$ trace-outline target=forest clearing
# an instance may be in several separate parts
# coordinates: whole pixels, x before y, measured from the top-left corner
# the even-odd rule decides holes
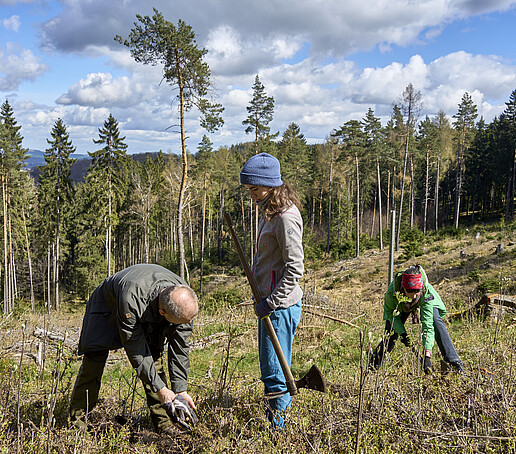
[[[215,147],[207,134],[196,146],[190,142],[187,118],[194,118],[208,135],[222,127],[224,107],[211,97],[213,87],[205,49],[198,46],[192,27],[181,20],[175,26],[155,8],[153,17],[136,15],[139,22],[113,41],[128,48],[135,63],[163,67],[163,79],[170,87],[178,118],[170,119],[181,142],[177,149],[134,155],[129,153],[122,126],[110,112],[93,141],[95,147],[77,180],[71,177],[77,166],[76,149],[63,118],[56,119],[40,166],[30,168],[22,132],[7,98],[0,108],[0,177],[2,190],[1,279],[3,310],[0,320],[0,452],[33,453],[209,453],[220,452],[273,453],[516,452],[515,381],[516,313],[506,297],[515,296],[516,89],[511,92],[502,113],[487,124],[470,94],[466,91],[450,119],[442,109],[420,119],[424,97],[411,82],[395,101],[385,125],[370,106],[362,119],[352,118],[333,128],[323,143],[309,144],[298,124],[291,122],[282,133],[271,129],[275,103],[256,74],[241,124],[253,141]],[[154,264],[173,272],[199,295],[200,308],[187,351],[186,336],[180,353],[192,362],[187,389],[197,406],[199,421],[190,433],[155,434],[142,385],[122,348],[110,354],[104,372],[99,404],[86,414],[84,428],[69,423],[70,396],[82,361],[77,349],[87,299],[105,278],[136,264]],[[423,373],[419,354],[423,349],[420,324],[407,324],[413,348],[398,345],[376,370],[369,367],[372,351],[384,337],[383,305],[392,258],[396,270],[420,263],[447,307],[446,327],[464,364],[464,374],[446,370],[435,348],[432,374]],[[272,256],[284,265],[288,260],[295,292],[285,293],[299,312],[302,292],[303,313],[294,340],[291,371],[297,380],[317,365],[326,382],[326,393],[303,389],[293,397],[284,429],[272,430],[264,416],[266,404],[258,364],[264,364],[258,344],[256,315],[264,319],[276,310],[295,307],[267,302],[278,283]],[[223,220],[226,213],[233,217],[246,260],[255,265],[265,256],[273,278],[262,282],[270,293],[253,307],[252,293]],[[152,291],[134,300],[154,303],[156,327],[162,321],[189,331],[191,319],[175,318],[161,306],[162,291],[154,278]],[[121,323],[138,327],[125,338],[143,340],[142,313],[120,310],[125,300],[114,310],[95,315],[122,319],[113,337],[122,336]],[[133,353],[147,361],[146,385],[168,391],[161,381],[150,382],[158,373],[146,338],[142,350]],[[103,353],[110,348],[102,345],[84,353]],[[268,161],[267,167],[256,164],[256,158]]]
[[[88,431],[75,428],[67,423],[70,394],[80,361],[75,352],[85,300],[65,303],[59,312],[44,313],[20,308],[0,320],[1,415],[0,452],[149,452],[323,452],[516,452],[515,384],[514,369],[516,314],[511,307],[489,314],[471,313],[446,324],[464,364],[465,375],[440,373],[437,357],[433,375],[425,376],[411,351],[399,344],[377,373],[367,369],[368,351],[375,346],[383,332],[382,301],[387,284],[388,252],[371,249],[358,257],[339,261],[318,260],[308,264],[302,283],[305,292],[303,314],[294,343],[292,370],[297,380],[315,363],[327,381],[327,394],[303,389],[293,399],[285,430],[270,432],[264,416],[263,386],[259,379],[255,316],[251,306],[250,291],[239,266],[212,270],[205,283],[205,291],[191,341],[191,372],[188,389],[196,402],[200,421],[191,433],[172,438],[156,435],[152,430],[143,391],[123,351],[111,352],[103,379],[100,404],[91,412]],[[456,236],[436,235],[422,246],[425,254],[404,262],[401,254],[396,254],[396,269],[417,261],[427,270],[429,278],[445,300],[449,315],[473,307],[484,293],[515,294],[514,272],[516,265],[513,226],[497,225],[476,228]],[[420,338],[417,325],[407,325],[413,339]]]

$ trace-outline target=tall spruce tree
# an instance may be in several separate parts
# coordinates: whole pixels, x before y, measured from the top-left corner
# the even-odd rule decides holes
[[[206,204],[214,158],[213,149],[213,145],[208,136],[204,135],[197,148],[198,152],[195,161],[195,171],[197,178],[201,183],[202,202],[201,205],[201,229],[200,266],[200,293],[203,293],[204,254],[205,250],[206,216]]]
[[[383,251],[383,238],[382,199],[382,189],[381,182],[380,163],[382,159],[382,142],[384,138],[384,131],[382,127],[380,119],[374,115],[374,111],[369,107],[368,111],[362,121],[366,144],[367,154],[375,159],[376,163],[377,183],[378,216],[379,234],[379,249]],[[372,222],[374,226],[374,216]]]
[[[401,188],[399,208],[398,219],[398,224],[396,234],[396,242],[395,249],[399,251],[399,242],[401,226],[403,215],[403,210],[404,192],[408,158],[411,140],[421,107],[421,93],[415,90],[412,84],[409,83],[402,95],[402,111],[406,120],[405,125],[406,129],[405,136],[405,143],[403,163],[403,171],[401,181]]]
[[[288,126],[284,132],[281,140],[278,145],[278,158],[281,164],[282,175],[287,182],[291,184],[302,193],[308,183],[307,179],[309,170],[309,163],[308,148],[305,137],[300,128],[297,124],[292,122]]]
[[[436,172],[434,188],[434,230],[438,232],[439,226],[440,185],[441,175],[445,173],[452,161],[453,149],[453,131],[448,118],[443,110],[440,110],[432,120],[436,127]]]
[[[219,128],[223,123],[221,115],[224,108],[219,104],[210,102],[207,98],[211,85],[211,75],[209,67],[205,60],[207,49],[197,47],[193,28],[180,19],[177,26],[166,20],[158,10],[153,7],[154,13],[153,17],[136,15],[139,23],[134,23],[134,27],[130,33],[128,39],[124,40],[119,36],[114,39],[130,48],[132,57],[139,63],[155,65],[159,63],[163,65],[163,77],[171,86],[178,89],[178,100],[182,157],[182,176],[177,208],[177,233],[179,248],[179,275],[184,278],[185,260],[183,231],[183,206],[187,182],[188,161],[187,156],[185,118],[185,113],[195,106],[201,114],[200,125],[211,132]]]
[[[345,163],[349,170],[355,174],[355,196],[356,201],[355,216],[355,241],[356,239],[355,254],[357,258],[360,254],[360,240],[362,212],[362,208],[363,192],[361,186],[362,181],[360,174],[360,160],[364,157],[365,149],[365,136],[362,123],[357,120],[350,120],[332,134],[339,140],[340,148],[343,151],[337,159],[337,162]]]
[[[39,224],[41,241],[50,250],[51,263],[48,263],[52,278],[47,287],[52,290],[50,294],[49,306],[58,310],[60,305],[60,285],[63,256],[68,254],[69,240],[68,236],[71,219],[71,213],[74,197],[74,189],[71,178],[70,168],[76,160],[70,157],[75,150],[63,120],[59,118],[55,123],[51,132],[51,139],[46,139],[49,146],[44,153],[45,165],[39,167],[40,172],[39,206],[41,219]]]
[[[500,117],[500,122],[503,133],[503,143],[510,157],[508,161],[510,170],[508,184],[508,189],[506,211],[506,220],[512,220],[514,217],[514,203],[516,180],[516,89],[511,94],[509,100],[506,104],[506,107]]]
[[[456,229],[458,228],[460,216],[462,187],[463,183],[464,161],[464,155],[467,151],[474,137],[475,120],[477,116],[477,107],[474,103],[470,95],[466,92],[463,96],[457,112],[453,117],[455,120],[453,125],[457,133],[457,150],[456,173],[454,211],[454,225]]]
[[[118,223],[118,218],[116,208],[122,203],[122,199],[126,191],[127,183],[124,178],[125,175],[127,154],[126,156],[127,145],[124,143],[125,137],[120,137],[118,123],[115,119],[111,113],[104,123],[103,128],[99,128],[99,139],[93,139],[95,144],[104,144],[104,147],[94,152],[88,154],[93,158],[88,172],[97,173],[99,181],[105,184],[105,195],[106,212],[103,213],[105,219],[106,229],[106,254],[107,276],[111,275],[113,271],[113,246],[112,244],[113,230]]]
[[[24,170],[28,150],[22,147],[23,138],[20,132],[21,126],[17,125],[13,109],[6,99],[0,110],[0,178],[2,194],[2,207],[1,214],[2,218],[3,274],[3,309],[6,314],[14,310],[14,301],[17,293],[16,262],[16,251],[25,249],[17,247],[23,245],[24,237],[22,233],[24,229],[23,216],[28,206],[30,193],[29,188],[28,174]]]

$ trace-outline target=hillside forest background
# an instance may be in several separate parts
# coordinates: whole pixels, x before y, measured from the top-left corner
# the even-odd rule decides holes
[[[43,165],[31,169],[27,168],[28,150],[23,144],[23,131],[8,100],[2,104],[0,113],[1,249],[1,288],[4,313],[9,313],[21,302],[30,302],[32,311],[38,305],[56,311],[64,299],[85,298],[107,276],[134,263],[158,263],[177,272],[188,280],[195,274],[194,288],[202,293],[205,277],[213,267],[238,263],[223,221],[223,212],[229,212],[251,262],[258,214],[245,188],[239,184],[239,171],[246,160],[255,153],[268,152],[280,160],[283,179],[291,184],[300,195],[305,228],[304,237],[306,260],[327,256],[337,260],[357,256],[366,248],[386,248],[391,219],[396,223],[395,249],[403,249],[406,259],[421,254],[420,239],[428,230],[456,229],[484,221],[511,221],[514,217],[516,130],[516,90],[510,93],[503,113],[486,124],[469,94],[465,92],[452,119],[442,111],[432,117],[419,115],[424,102],[420,92],[410,83],[395,101],[389,121],[383,125],[371,107],[363,118],[352,119],[333,129],[322,144],[308,144],[299,126],[293,122],[282,132],[271,131],[270,124],[274,115],[274,100],[256,75],[247,112],[242,112],[242,124],[252,139],[248,142],[214,148],[208,135],[223,123],[223,106],[206,102],[210,73],[204,58],[206,51],[196,46],[193,31],[180,20],[173,35],[164,36],[158,25],[169,24],[157,12],[153,18],[137,16],[143,25],[132,30],[127,40],[115,38],[130,48],[134,59],[145,64],[163,63],[165,80],[179,92],[181,149],[132,156],[115,118],[110,114],[92,141],[97,149],[89,154],[91,159],[84,177],[74,182],[70,174],[76,164],[74,141],[62,119],[57,120],[48,136]],[[162,58],[148,42],[138,41],[149,25],[155,25],[153,38],[166,46],[176,43],[185,50],[181,61],[192,70],[178,77],[172,70],[176,62]],[[184,123],[184,112],[192,108],[199,109],[200,123],[208,131],[199,144],[188,143]]]
[[[239,183],[239,172],[244,162],[257,151],[265,151],[280,159],[284,180],[292,184],[300,195],[305,226],[305,251],[308,259],[328,255],[336,259],[358,256],[364,247],[386,247],[391,214],[395,209],[397,226],[396,249],[401,247],[409,257],[419,255],[418,238],[429,230],[452,229],[484,221],[513,219],[516,135],[516,89],[511,94],[504,113],[488,124],[479,117],[470,96],[465,93],[456,115],[451,120],[443,113],[419,120],[406,103],[394,104],[390,121],[383,127],[371,108],[363,119],[349,121],[330,132],[325,144],[308,145],[298,125],[292,122],[277,141],[268,133],[252,142],[214,149],[206,134],[194,152],[187,152],[188,178],[183,207],[184,268],[187,279],[192,271],[202,274],[197,289],[202,291],[202,276],[209,273],[213,264],[221,265],[236,262],[223,221],[223,212],[230,212],[251,261],[257,221],[255,209],[245,189]],[[91,154],[91,162],[84,179],[72,182],[71,171],[75,163],[73,141],[61,119],[57,120],[48,139],[44,165],[31,170],[26,169],[28,150],[23,147],[23,133],[9,104],[6,100],[1,107],[1,179],[2,191],[1,230],[3,311],[9,313],[20,300],[58,310],[62,298],[77,297],[84,298],[109,274],[135,263],[158,263],[173,270],[180,269],[178,249],[178,199],[183,165],[180,154],[162,152],[135,156],[129,154],[116,119],[110,115],[93,140],[100,148]],[[410,85],[403,95],[404,101],[415,92]]]

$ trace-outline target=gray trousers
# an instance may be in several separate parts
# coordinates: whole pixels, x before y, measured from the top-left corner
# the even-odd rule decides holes
[[[462,369],[462,362],[454,346],[447,330],[445,324],[440,315],[438,308],[433,307],[433,322],[435,334],[435,340],[441,353],[441,354],[446,362],[458,368]],[[383,341],[381,341],[375,351],[373,360],[376,367],[378,367],[383,359],[384,351]],[[392,332],[387,343],[387,353],[393,350],[395,343],[399,336],[396,332]],[[402,311],[399,318],[404,325],[410,314],[409,312],[404,312]],[[385,327],[385,332],[391,332],[391,322],[387,319]]]
[[[72,422],[78,425],[83,425],[87,410],[89,412],[94,408],[98,401],[102,375],[109,352],[107,351],[100,351],[88,352],[84,354],[83,361],[79,371],[71,397],[70,408],[70,417]],[[151,389],[150,385],[143,383],[144,388],[152,422],[156,431],[163,429],[173,424],[162,405],[157,394]],[[154,358],[154,364],[161,379],[167,383],[161,360],[161,355],[157,354]]]

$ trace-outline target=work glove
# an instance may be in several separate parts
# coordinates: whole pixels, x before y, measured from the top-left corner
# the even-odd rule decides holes
[[[379,369],[382,363],[384,354],[384,350],[383,341],[380,342],[380,343],[372,353],[369,363],[369,369],[371,370],[375,370]]]
[[[270,307],[265,298],[262,301],[255,305],[254,309],[257,317],[261,320],[262,320],[270,316],[270,314],[274,311]]]
[[[431,374],[433,371],[431,360],[432,359],[428,356],[424,356],[423,369],[426,375]]]
[[[182,429],[186,431],[190,431],[193,426],[198,422],[198,418],[194,410],[190,407],[185,399],[181,395],[177,395],[173,400],[174,401],[163,403],[162,405],[173,422],[179,424]]]
[[[407,347],[410,347],[411,343],[409,337],[408,339],[408,335],[405,331],[405,333],[401,334],[400,339],[401,343]]]

